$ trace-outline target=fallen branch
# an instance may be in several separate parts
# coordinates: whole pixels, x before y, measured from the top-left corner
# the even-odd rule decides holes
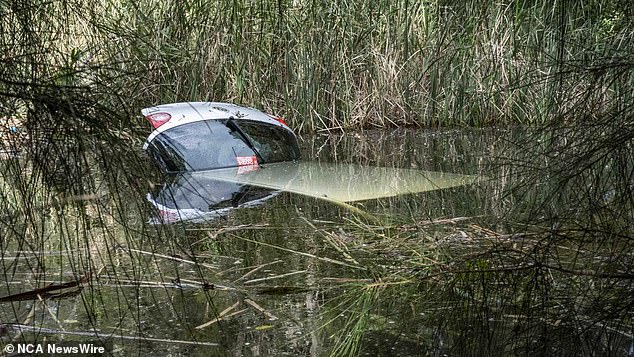
[[[275,264],[282,262],[281,260],[275,260],[275,261],[263,264],[256,267],[252,269],[239,278],[233,281],[233,283],[237,282],[244,279],[249,276],[263,268],[270,265]]]
[[[282,278],[298,274],[305,273],[308,271],[306,270],[300,270],[302,271],[297,271],[284,274],[267,277],[260,278],[256,279],[254,279],[244,282],[244,284],[249,284],[251,283],[264,281]]]
[[[136,249],[132,248],[121,247],[121,249],[125,249],[129,251],[152,256],[157,257],[163,258],[174,261],[202,266],[213,270],[217,270],[218,268],[209,264],[201,263],[185,259],[173,256],[155,253]]]
[[[245,309],[239,310],[230,314],[228,314],[229,312],[233,310],[239,306],[240,302],[239,301],[227,308],[218,314],[218,316],[214,319],[203,324],[196,326],[195,329],[201,329],[209,326],[223,319],[231,317],[239,314],[247,310],[248,309]]]
[[[80,331],[63,331],[26,325],[16,324],[5,324],[5,326],[17,330],[21,333],[28,332],[35,332],[39,334],[48,334],[71,335],[93,337],[104,339],[120,339],[153,342],[159,342],[179,344],[199,345],[206,346],[220,346],[220,343],[180,340],[153,338],[137,336],[121,335],[97,332],[91,331],[92,332]]]
[[[246,298],[245,300],[244,298],[244,302],[250,305],[260,312],[268,317],[269,321],[274,321],[278,319],[279,318],[272,314],[267,311],[254,301],[250,299]]]
[[[263,229],[268,227],[268,224],[261,224],[253,225],[243,224],[245,225],[240,225],[228,227],[221,228],[212,233],[210,231],[207,238],[203,238],[191,244],[191,246],[195,245],[207,239],[215,239],[221,234],[234,231],[244,230],[248,230]],[[193,229],[185,229],[188,231],[207,230],[209,229],[198,228]]]
[[[38,288],[30,291],[14,294],[0,298],[0,302],[36,300],[40,298],[45,299],[49,298],[66,296],[77,293],[82,289],[82,285],[88,281],[88,277],[82,276],[77,280],[65,283],[57,284],[52,284],[42,288]]]

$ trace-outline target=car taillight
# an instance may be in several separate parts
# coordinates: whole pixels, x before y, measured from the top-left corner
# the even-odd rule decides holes
[[[286,126],[288,126],[284,119],[283,119],[279,117],[275,117],[276,120],[282,124]]]
[[[269,117],[273,119],[286,126],[288,126],[284,119],[275,116],[270,114],[267,114]]]
[[[150,122],[154,129],[158,128],[159,127],[171,119],[171,115],[168,113],[162,112],[157,113],[151,114],[146,116],[146,119]]]

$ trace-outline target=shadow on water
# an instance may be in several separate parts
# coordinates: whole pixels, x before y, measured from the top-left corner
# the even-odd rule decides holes
[[[358,165],[488,176],[487,182],[348,203],[378,219],[371,221],[356,211],[319,198],[283,191],[283,187],[253,188],[249,182],[187,175],[165,179],[154,173],[131,141],[118,148],[94,138],[68,145],[57,143],[45,152],[1,161],[3,283],[0,293],[0,320],[6,328],[2,342],[107,339],[120,354],[141,353],[204,355],[455,355],[528,354],[574,355],[585,354],[627,355],[632,343],[631,238],[627,230],[604,243],[571,229],[556,231],[544,220],[527,223],[534,213],[520,207],[528,195],[539,196],[545,189],[508,194],[517,177],[499,161],[526,132],[490,130],[373,132],[306,138],[301,144],[304,156],[328,167]],[[550,212],[567,211],[568,206],[549,206]]]

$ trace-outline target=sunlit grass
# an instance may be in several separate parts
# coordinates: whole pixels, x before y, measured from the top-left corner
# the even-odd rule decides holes
[[[297,1],[263,2],[231,1],[180,2],[138,2],[134,6],[116,1],[97,4],[77,1],[62,7],[49,5],[40,8],[49,15],[44,28],[60,35],[43,35],[34,28],[31,35],[46,51],[35,56],[15,43],[7,50],[45,64],[43,73],[60,84],[102,87],[104,96],[113,89],[126,98],[122,109],[134,113],[147,105],[171,102],[211,100],[245,103],[287,118],[299,132],[393,126],[483,126],[495,124],[537,124],[547,122],[559,115],[570,115],[570,108],[604,112],[606,102],[628,95],[632,82],[627,54],[631,52],[632,32],[624,12],[610,2],[565,6],[557,4],[515,2],[483,4],[479,2],[455,3],[442,1],[404,2],[358,2],[326,3]],[[18,62],[7,57],[8,70],[27,74]],[[13,10],[3,12],[6,21],[17,21],[25,15]],[[62,17],[56,16],[67,8],[77,9]],[[10,44],[11,31],[5,31],[5,46]],[[14,30],[27,34],[32,29],[22,27]],[[82,11],[92,15],[85,19]]]

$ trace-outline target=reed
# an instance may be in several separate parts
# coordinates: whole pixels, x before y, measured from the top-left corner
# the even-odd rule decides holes
[[[414,323],[438,325],[455,350],[443,351],[441,337],[429,343],[440,353],[467,354],[472,346],[482,346],[480,352],[591,354],[594,348],[618,348],[631,334],[632,222],[633,52],[632,10],[630,4],[609,0],[584,2],[478,1],[248,1],[244,0],[82,1],[43,2],[0,0],[0,116],[3,128],[0,150],[24,153],[24,157],[0,161],[0,250],[7,296],[24,290],[31,295],[89,280],[89,290],[77,300],[59,304],[84,319],[82,330],[110,326],[149,334],[176,321],[184,327],[169,332],[167,341],[215,343],[235,336],[222,330],[203,335],[194,328],[213,321],[214,328],[232,315],[214,304],[242,305],[259,316],[270,307],[243,299],[249,292],[292,292],[315,289],[336,295],[340,287],[322,286],[324,276],[352,282],[339,300],[329,295],[333,314],[349,314],[331,324],[347,332],[334,342],[333,355],[361,352],[365,333],[378,327],[377,314],[424,312]],[[378,227],[345,216],[345,210],[304,201],[303,211],[242,213],[252,221],[283,222],[265,235],[263,229],[221,228],[210,234],[173,227],[150,227],[146,223],[145,195],[157,181],[138,149],[146,128],[137,112],[148,105],[189,100],[238,101],[284,117],[300,133],[392,127],[452,127],[526,124],[543,127],[508,154],[500,144],[448,144],[446,152],[480,151],[507,157],[491,175],[500,185],[465,192],[484,204],[489,220],[502,217],[499,234],[480,221],[452,213],[466,211],[465,207],[446,207],[444,191],[399,208],[407,218],[393,216],[394,207],[371,202],[391,215]],[[461,161],[403,150],[387,138],[384,145],[343,136],[363,163],[441,169]],[[6,305],[1,319],[52,331],[80,331],[51,313],[51,306],[39,300],[30,305]],[[308,294],[302,304],[317,310],[321,297]],[[306,225],[307,220],[340,220],[332,226]],[[435,138],[417,138],[412,147],[435,145]],[[572,340],[570,346],[547,337],[551,335]],[[295,210],[299,203],[287,198],[285,209]],[[35,312],[46,316],[40,325],[33,324]],[[337,154],[336,136],[330,136],[331,150]],[[285,282],[286,286],[256,286],[270,282]],[[512,329],[492,328],[502,320]],[[429,231],[440,220],[447,228]],[[280,259],[295,269],[284,272]],[[488,175],[490,167],[478,164],[477,168]],[[154,327],[142,323],[156,318]],[[511,141],[513,136],[492,132]]]
[[[128,3],[120,0],[97,3],[75,0],[56,5],[37,5],[47,16],[27,19],[18,6],[3,8],[3,22],[38,24],[32,29],[47,28],[48,32],[4,25],[5,52],[17,54],[4,58],[6,79],[21,71],[15,59],[30,56],[48,76],[103,88],[102,95],[132,114],[147,105],[179,101],[219,100],[248,104],[285,117],[301,132],[394,126],[451,127],[546,123],[562,112],[571,118],[576,114],[564,111],[590,93],[596,101],[587,109],[600,114],[605,108],[600,104],[632,92],[631,63],[628,56],[632,51],[631,9],[608,0],[584,3],[505,1],[496,3],[437,1],[320,2],[308,1],[172,1]],[[26,35],[47,50],[36,54],[12,45],[8,37],[18,33]],[[126,99],[122,102],[108,96],[114,91]]]

